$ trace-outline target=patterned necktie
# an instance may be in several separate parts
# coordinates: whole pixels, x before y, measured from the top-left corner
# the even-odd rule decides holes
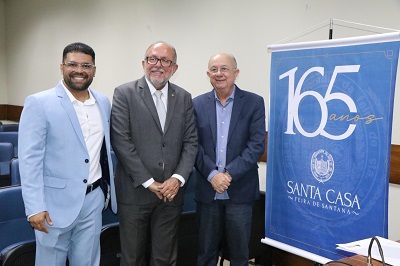
[[[156,90],[154,94],[155,94],[156,98],[156,107],[160,122],[162,129],[164,132],[164,127],[166,116],[166,110],[163,102],[161,99],[162,95],[162,91],[158,90]]]

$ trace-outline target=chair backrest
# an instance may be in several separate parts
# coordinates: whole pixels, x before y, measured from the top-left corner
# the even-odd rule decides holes
[[[195,180],[194,179],[200,174],[193,166],[193,170],[191,174],[185,185],[184,205],[183,206],[183,213],[194,212],[196,211],[196,203],[194,199],[194,193],[195,195],[194,188],[194,184]]]
[[[114,214],[111,209],[111,208],[110,204],[107,209],[102,213],[102,225],[105,226],[111,224],[117,223],[119,222],[119,218],[118,215]]]
[[[0,132],[0,142],[7,142],[13,144],[14,148],[14,157],[18,157],[18,132]]]
[[[22,197],[22,191],[20,186],[12,186],[8,187],[0,187],[0,250],[2,250],[6,247],[10,245],[22,241],[35,240],[34,231],[27,220],[25,213],[24,205]]]
[[[10,167],[11,161],[14,157],[14,148],[12,144],[7,142],[0,142],[0,175],[9,175],[10,173]]]
[[[18,132],[19,126],[19,124],[4,124],[0,125],[0,132]]]
[[[19,168],[19,162],[18,158],[14,158],[13,160],[12,158],[11,165],[10,175],[11,181],[11,185],[21,185],[21,182]]]
[[[109,224],[113,224],[118,223],[119,219],[118,216],[111,211],[111,206],[107,206],[109,207],[102,213],[102,222],[103,226],[108,226]],[[111,155],[113,166],[113,173],[115,177],[115,171],[118,161],[114,152],[115,151],[111,151]]]

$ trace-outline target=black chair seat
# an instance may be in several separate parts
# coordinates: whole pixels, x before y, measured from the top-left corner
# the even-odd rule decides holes
[[[2,251],[0,255],[1,266],[35,266],[35,259],[36,245],[34,240],[31,241],[27,241],[19,242],[15,244],[9,246]]]
[[[119,222],[114,223],[103,226],[100,237],[101,249],[101,253],[100,266],[111,266],[116,265],[116,266],[120,264],[121,250],[119,231]]]

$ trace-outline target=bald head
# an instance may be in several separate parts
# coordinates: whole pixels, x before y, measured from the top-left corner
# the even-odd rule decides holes
[[[177,53],[175,47],[170,44],[166,42],[162,41],[159,41],[154,43],[149,46],[145,53],[145,59],[148,55],[149,50],[159,47],[165,47],[163,48],[168,49],[172,52],[173,62],[174,63],[178,62],[177,61]]]
[[[229,62],[232,68],[237,68],[237,63],[235,57],[231,54],[223,52],[216,54],[211,57],[208,64],[208,68],[210,68],[212,64],[215,60],[221,59],[225,61],[225,62]]]

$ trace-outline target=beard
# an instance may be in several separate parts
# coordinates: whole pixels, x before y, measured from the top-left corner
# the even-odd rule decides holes
[[[158,89],[161,88],[162,88],[168,83],[169,79],[172,76],[167,76],[167,75],[163,69],[161,68],[153,67],[155,68],[150,69],[150,71],[146,72],[145,70],[145,75],[146,77],[154,87]],[[157,71],[163,74],[164,76],[164,77],[151,73],[153,72],[157,72]]]
[[[71,74],[67,76],[63,76],[65,84],[71,89],[75,91],[83,91],[87,90],[92,82],[93,78],[89,78],[88,75],[82,74]],[[71,76],[74,77],[74,76],[78,76],[82,77],[86,79],[84,82],[75,82],[71,77]]]

